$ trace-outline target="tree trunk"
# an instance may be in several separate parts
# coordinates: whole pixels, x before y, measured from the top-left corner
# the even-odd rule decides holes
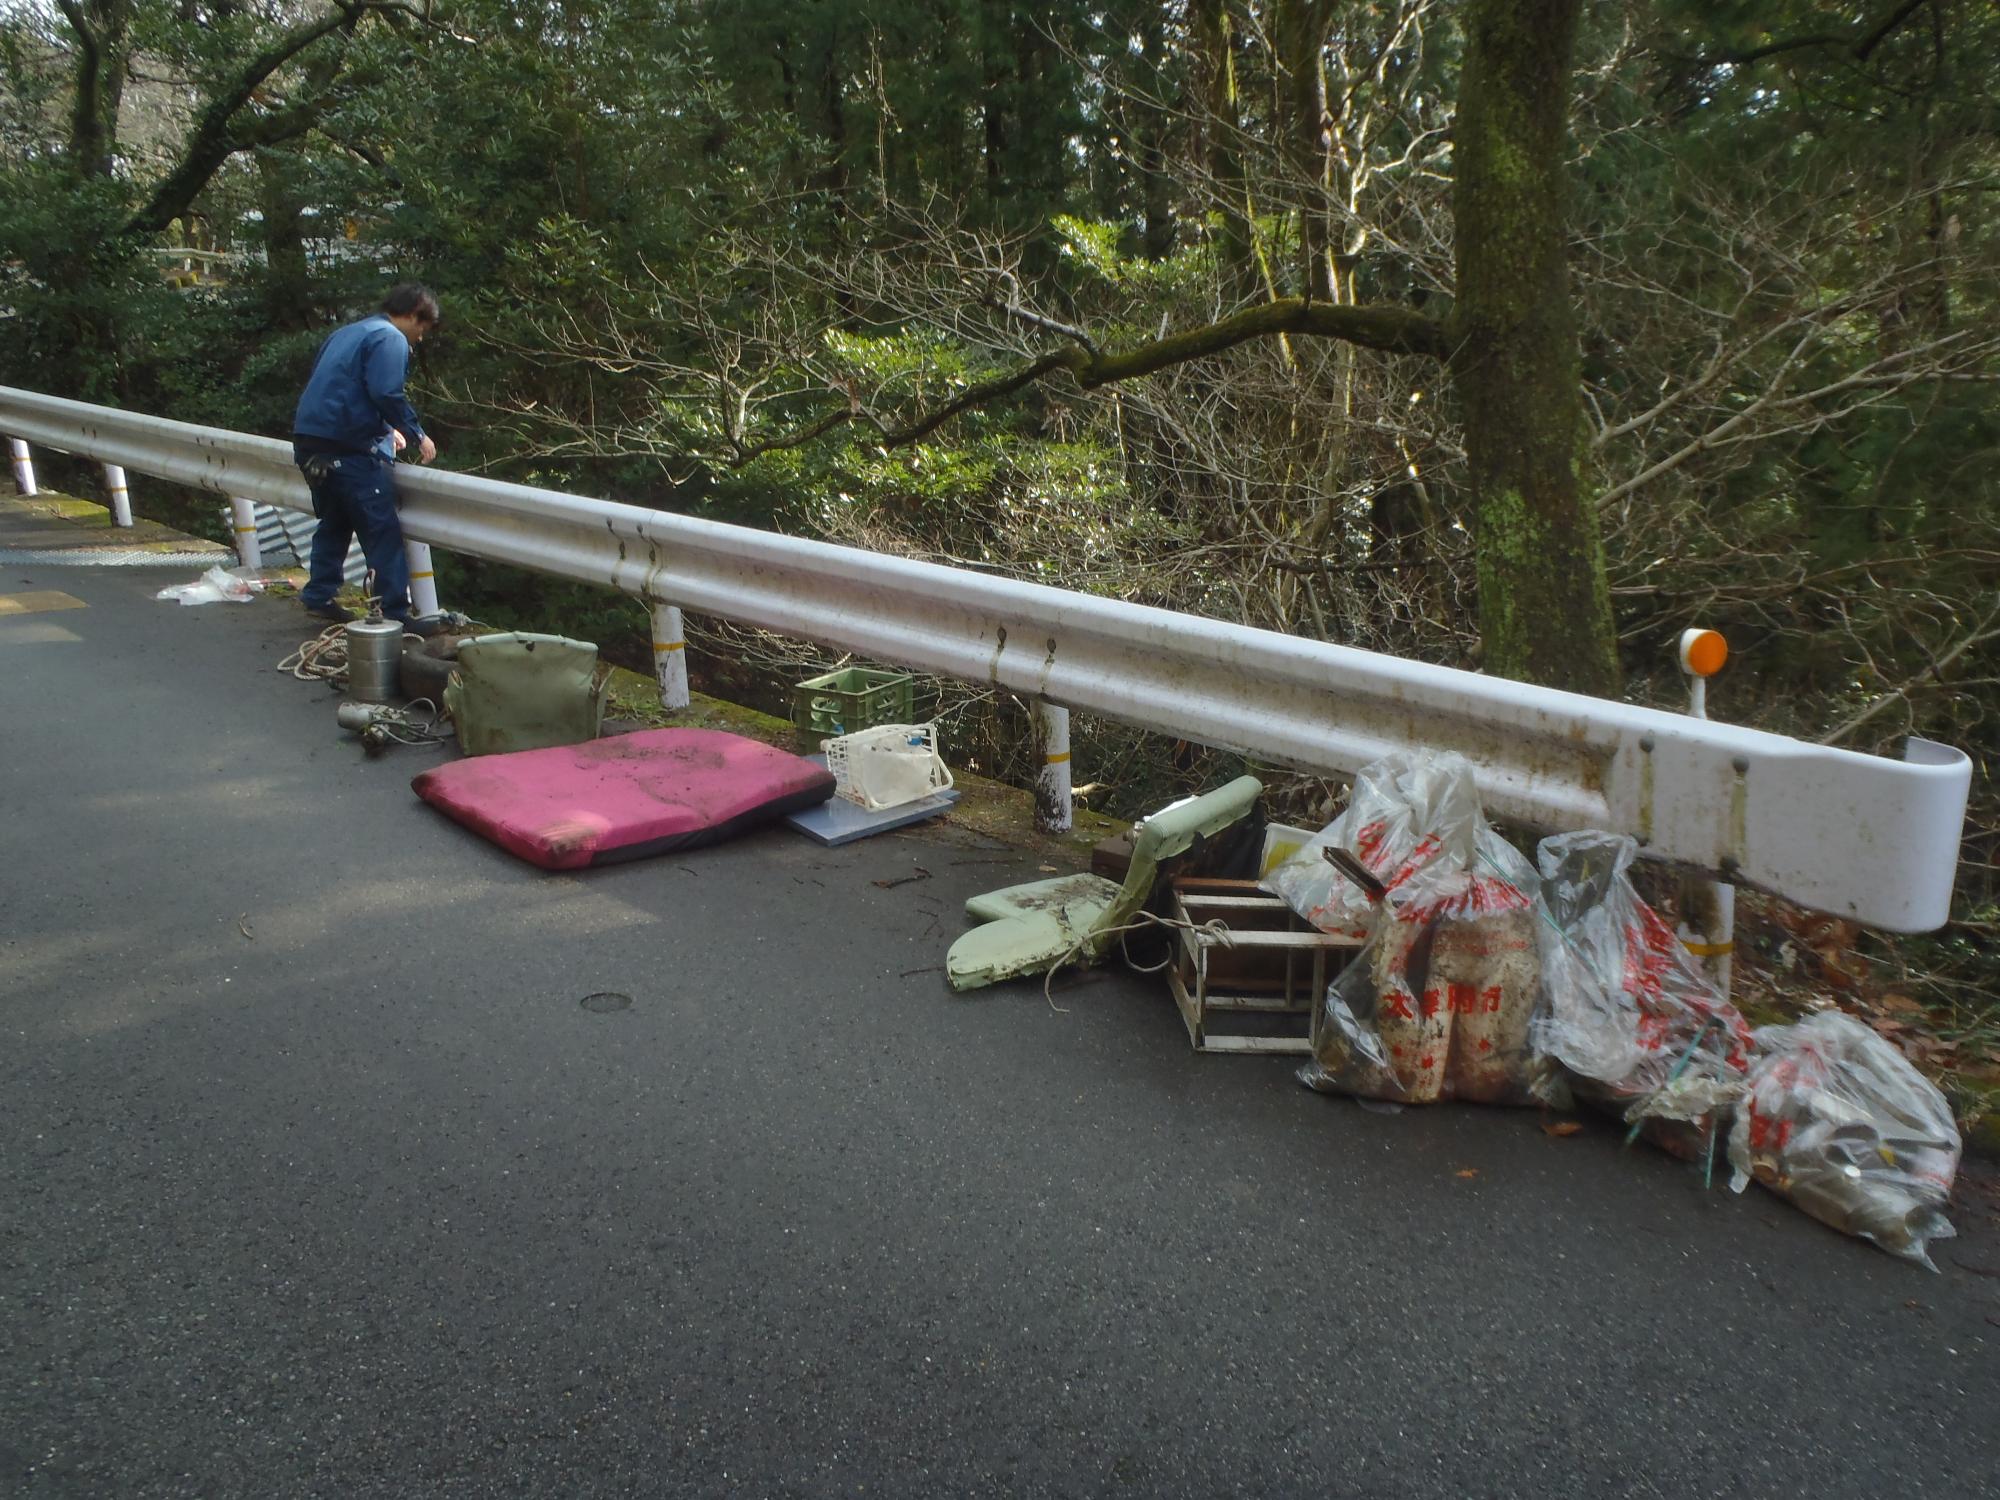
[[[1219,206],[1216,260],[1225,303],[1231,303],[1255,286],[1256,268],[1244,172],[1237,136],[1240,124],[1233,56],[1233,27],[1226,0],[1191,0],[1188,15],[1195,57],[1191,73],[1192,93],[1183,112],[1198,122],[1197,154],[1204,176],[1211,185]]]
[[[1578,345],[1565,264],[1566,113],[1580,0],[1467,0],[1467,46],[1454,137],[1457,282],[1452,370],[1465,421],[1467,458],[1477,507],[1475,534],[1484,669],[1500,675],[1607,697],[1618,692],[1620,676],[1600,534],[1579,479],[1584,437]]]
[[[67,149],[68,165],[79,176],[109,177],[114,173],[119,115],[130,62],[131,0],[92,0],[86,4],[72,2],[60,6],[77,43]]]
[[[1333,20],[1328,0],[1279,0],[1274,12],[1273,28],[1277,70],[1277,142],[1294,179],[1289,186],[1299,194],[1299,291],[1309,302],[1332,299],[1331,254],[1331,224],[1326,191],[1330,140],[1323,53]]]
[[[1163,12],[1157,4],[1146,6],[1139,24],[1145,97],[1135,103],[1138,164],[1142,189],[1142,253],[1147,261],[1157,263],[1166,260],[1174,248],[1176,233],[1171,200],[1172,185],[1167,168],[1166,137],[1172,125],[1165,107],[1167,54]]]
[[[316,326],[318,321],[313,308],[299,194],[295,182],[295,163],[288,153],[267,150],[256,154],[266,265],[265,296],[267,315],[275,328],[302,330]]]

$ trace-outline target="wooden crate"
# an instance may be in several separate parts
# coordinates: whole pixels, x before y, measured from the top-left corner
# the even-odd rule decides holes
[[[1331,979],[1351,959],[1361,940],[1336,937],[1312,929],[1281,900],[1261,890],[1254,881],[1184,878],[1170,884],[1170,912],[1177,922],[1173,959],[1167,970],[1169,984],[1195,1050],[1213,1052],[1304,1054],[1310,1051],[1311,1019]],[[1260,1031],[1244,1030],[1239,1022],[1247,1015],[1278,1019],[1279,1024]]]

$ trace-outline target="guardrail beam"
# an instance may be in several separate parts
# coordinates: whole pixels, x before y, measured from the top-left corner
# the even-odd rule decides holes
[[[1929,931],[1947,919],[1972,765],[1960,750],[1912,739],[1900,761],[1208,619],[898,557],[432,469],[400,474],[405,533],[418,541],[620,590],[938,675],[1001,686],[1031,701],[1086,711],[1317,775],[1346,776],[1392,750],[1457,750],[1473,764],[1484,803],[1495,816],[1542,830],[1597,828],[1636,835],[1653,855],[1892,931]],[[186,484],[306,510],[309,497],[285,443],[0,388],[0,431]]]

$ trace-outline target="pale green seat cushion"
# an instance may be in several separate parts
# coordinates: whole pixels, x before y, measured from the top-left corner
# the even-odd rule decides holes
[[[1061,961],[1081,957],[1079,939],[1083,936],[1050,912],[1028,912],[1012,918],[986,923],[963,934],[948,950],[947,975],[952,988],[960,991],[984,987],[1010,978],[1043,973]]]
[[[970,898],[964,906],[968,917],[990,923],[1038,911],[1054,914],[1067,925],[1088,927],[1115,901],[1122,887],[1118,884],[1096,874],[1082,873],[1052,879],[1029,882]]]
[[[971,898],[966,905],[967,914],[986,923],[962,935],[947,953],[947,975],[953,989],[968,990],[1048,968],[1065,959],[1098,960],[1145,904],[1151,893],[1160,861],[1188,852],[1198,838],[1212,836],[1242,820],[1254,808],[1262,783],[1247,775],[1209,793],[1173,805],[1147,818],[1137,831],[1127,877],[1121,886],[1087,873],[1022,884]]]

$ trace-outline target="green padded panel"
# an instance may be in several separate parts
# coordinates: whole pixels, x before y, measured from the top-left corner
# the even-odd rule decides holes
[[[1067,957],[1094,963],[1118,937],[1118,929],[1133,921],[1150,896],[1160,862],[1187,852],[1199,837],[1211,837],[1248,816],[1261,792],[1261,782],[1246,775],[1214,791],[1159,811],[1140,824],[1126,878],[1118,887],[1100,876],[1081,874],[1018,885],[971,898],[966,905],[968,915],[986,922],[961,936],[948,951],[947,976],[953,988],[965,991],[1045,969]]]
[[[970,898],[965,906],[967,916],[983,922],[997,921],[1032,912],[1063,912],[1071,926],[1080,920],[1088,926],[1117,899],[1122,886],[1095,874],[1081,873],[1018,885]]]
[[[609,684],[596,682],[597,650],[593,644],[552,635],[504,633],[474,637],[458,644],[456,670],[443,695],[456,728],[461,749],[466,755],[483,755],[582,743],[598,737]]]
[[[951,946],[947,959],[947,977],[953,989],[961,991],[979,988],[1017,976],[1040,974],[1074,952],[1081,935],[1048,912],[1031,912],[1003,920],[990,922],[966,932]]]

